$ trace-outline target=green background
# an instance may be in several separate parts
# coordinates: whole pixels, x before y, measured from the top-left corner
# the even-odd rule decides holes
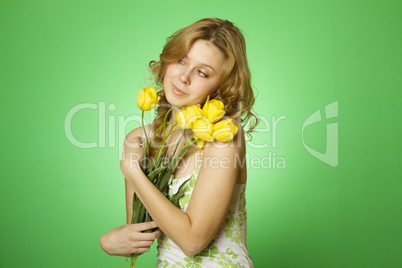
[[[125,258],[109,256],[101,250],[98,240],[103,233],[125,223],[124,181],[119,168],[120,145],[118,137],[138,126],[138,122],[119,123],[119,119],[138,119],[139,111],[135,104],[138,89],[149,85],[148,61],[158,57],[166,38],[175,31],[205,17],[218,17],[233,21],[244,32],[253,83],[259,94],[254,108],[264,120],[248,147],[249,158],[262,159],[270,154],[286,162],[286,166],[249,167],[247,194],[248,224],[248,247],[256,267],[397,267],[401,262],[400,251],[402,247],[401,186],[401,123],[400,118],[401,60],[401,1],[100,1],[16,1],[0,1],[1,112],[0,267],[129,267]],[[310,114],[335,101],[339,101],[339,117],[314,124],[305,131],[305,142],[318,151],[325,152],[326,123],[338,122],[339,126],[339,165],[333,168],[309,154],[303,146],[301,136],[302,124]],[[95,110],[85,109],[77,112],[72,121],[72,132],[76,139],[85,142],[98,142],[98,128],[105,130],[98,121],[98,113],[106,116],[106,142],[94,148],[84,149],[73,145],[66,137],[64,126],[69,109],[85,103],[97,105]],[[154,246],[152,251],[140,257],[137,267],[153,267],[156,261],[156,251]],[[266,130],[273,117],[287,116],[277,125],[276,146],[272,145],[273,133]],[[100,108],[104,103],[107,109],[102,114]]]

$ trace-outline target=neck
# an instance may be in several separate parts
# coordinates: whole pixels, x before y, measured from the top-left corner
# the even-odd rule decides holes
[[[173,108],[170,114],[170,120],[168,121],[172,121],[176,120],[176,112],[180,110],[179,108]]]

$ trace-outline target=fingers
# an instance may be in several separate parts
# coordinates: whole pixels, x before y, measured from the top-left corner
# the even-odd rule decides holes
[[[145,253],[149,251],[150,249],[150,247],[144,247],[140,248],[133,248],[130,253],[130,254],[122,255],[126,257],[131,257],[131,254],[139,254]]]
[[[144,253],[149,251],[150,249],[150,247],[144,247],[142,248],[137,248],[134,253]]]
[[[152,239],[146,240],[148,239],[143,240],[142,235],[150,235],[152,236],[152,233],[140,233],[141,238],[134,242],[132,250],[132,253],[144,253],[149,251],[151,246],[153,245],[155,236],[151,237],[154,238]]]
[[[153,222],[149,222],[134,224],[129,224],[130,230],[130,239],[133,241],[142,242],[146,242],[145,244],[141,244],[141,246],[145,246],[149,245],[146,243],[150,243],[149,246],[152,245],[153,241],[159,237],[161,233],[161,232],[158,228],[156,231],[148,233],[142,231],[150,230],[151,229],[156,228],[158,227],[156,223],[152,221]],[[137,243],[136,246],[138,245]]]
[[[142,241],[154,241],[159,235],[157,233],[153,232],[154,233],[139,233],[138,235],[138,239]]]
[[[148,248],[152,246],[154,242],[153,240],[151,241],[137,241],[137,244],[136,242],[135,247],[139,249],[140,248]]]
[[[161,232],[161,231],[162,230],[158,229],[154,232],[153,233],[156,237],[157,238],[160,236]]]
[[[136,228],[136,231],[143,231],[151,229],[158,227],[158,225],[153,221],[149,222],[147,222],[135,224],[132,226]]]
[[[138,137],[127,138],[124,140],[124,144],[130,148],[138,148],[142,147],[143,143],[143,139],[141,137],[137,136]]]

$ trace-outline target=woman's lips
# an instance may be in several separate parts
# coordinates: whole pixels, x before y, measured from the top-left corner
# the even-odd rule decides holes
[[[183,96],[187,95],[187,94],[178,88],[173,84],[172,83],[172,88],[174,93],[177,95]]]

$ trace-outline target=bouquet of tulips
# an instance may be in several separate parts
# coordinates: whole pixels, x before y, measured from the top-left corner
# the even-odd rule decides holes
[[[218,121],[225,115],[224,105],[221,101],[207,98],[206,102],[201,110],[200,104],[183,108],[181,107],[172,107],[166,114],[163,125],[156,130],[151,139],[147,134],[145,129],[143,120],[145,111],[150,111],[157,105],[160,99],[157,95],[156,90],[152,87],[148,87],[140,90],[137,100],[137,105],[142,111],[142,127],[145,134],[146,140],[144,148],[144,156],[141,165],[141,169],[148,178],[176,207],[180,208],[179,200],[184,194],[184,182],[176,194],[169,198],[168,193],[168,182],[172,175],[177,163],[186,152],[190,146],[196,143],[199,150],[201,151],[206,142],[211,142],[215,140],[223,142],[228,142],[233,139],[238,130],[237,126],[231,122],[231,119]],[[166,157],[167,147],[166,142],[168,137],[175,132],[183,129],[191,129],[193,133],[179,153],[176,156],[177,147],[184,135],[180,137],[172,154]],[[135,193],[133,194],[133,211],[131,223],[139,223],[152,221],[151,217]],[[149,158],[151,144],[153,143],[155,136],[163,128],[163,138],[152,158]],[[175,108],[181,108],[176,114],[176,120],[168,122],[166,122],[168,113]],[[130,268],[135,264],[139,254],[131,254]],[[166,125],[173,124],[168,133],[166,133]],[[176,124],[179,128],[175,129]]]

